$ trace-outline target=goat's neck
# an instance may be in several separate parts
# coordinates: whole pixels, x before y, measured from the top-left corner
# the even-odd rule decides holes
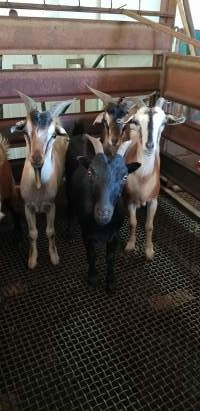
[[[138,174],[142,175],[143,176],[151,175],[152,174],[154,170],[155,162],[157,159],[159,162],[159,150],[155,149],[157,150],[153,150],[150,154],[150,152],[146,150],[143,150],[143,158],[141,167],[138,170]]]

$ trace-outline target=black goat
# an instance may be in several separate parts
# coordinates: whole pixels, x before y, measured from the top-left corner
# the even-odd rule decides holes
[[[108,291],[112,288],[114,281],[114,257],[118,242],[119,231],[124,220],[124,211],[122,195],[123,188],[128,174],[136,170],[140,165],[140,163],[133,163],[126,166],[123,156],[132,141],[127,141],[120,146],[116,155],[109,159],[104,153],[102,143],[97,139],[85,134],[82,135],[74,136],[70,141],[66,157],[66,171],[67,187],[68,209],[68,220],[69,226],[72,222],[73,216],[77,216],[81,229],[83,241],[86,249],[88,265],[88,285],[92,287],[96,287],[97,277],[95,262],[96,258],[95,251],[95,244],[98,242],[106,243],[106,261],[107,269],[105,279],[105,284]]]

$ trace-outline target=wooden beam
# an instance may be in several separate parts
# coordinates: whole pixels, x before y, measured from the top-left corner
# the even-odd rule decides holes
[[[91,54],[145,54],[151,53],[158,54],[169,51],[171,39],[169,35],[164,33],[157,34],[154,30],[150,29],[143,25],[131,22],[96,20],[38,18],[18,17],[14,18],[8,17],[0,17],[1,38],[0,41],[0,54],[64,54],[76,54],[80,53]]]
[[[200,142],[199,133],[200,131],[198,127],[195,128],[195,124],[186,123],[178,125],[179,126],[166,126],[162,134],[163,137],[177,144],[198,155],[200,155]]]
[[[198,86],[200,83],[200,61],[198,57],[194,56],[189,56],[181,55],[173,53],[169,53],[169,54],[165,56],[163,67],[163,73],[162,71],[160,90],[162,96],[170,100],[176,101],[176,102],[196,108],[200,111],[200,89]]]

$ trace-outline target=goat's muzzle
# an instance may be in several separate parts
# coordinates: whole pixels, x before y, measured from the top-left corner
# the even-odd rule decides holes
[[[35,153],[31,155],[31,160],[30,158],[31,163],[34,168],[40,168],[42,167],[44,162],[44,158],[40,151],[38,150],[34,152]]]
[[[38,151],[36,151],[31,157],[30,161],[35,173],[35,180],[37,189],[40,189],[41,187],[41,169],[43,165],[44,161],[44,159],[40,152]]]
[[[150,150],[148,151],[153,150],[154,146],[154,142],[152,141],[147,141],[146,146],[147,150]]]
[[[111,208],[101,208],[97,206],[95,209],[95,219],[97,223],[97,224],[104,225],[108,224],[110,221],[112,217],[113,211]]]

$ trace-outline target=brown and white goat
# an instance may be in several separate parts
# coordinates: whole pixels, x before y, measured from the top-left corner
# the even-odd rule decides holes
[[[179,124],[185,121],[185,117],[176,117],[172,115],[166,114],[162,108],[165,100],[159,97],[154,107],[150,108],[140,99],[140,109],[132,108],[122,121],[126,124],[130,123],[130,138],[134,141],[126,157],[127,163],[137,159],[142,163],[141,167],[134,173],[128,176],[125,188],[125,193],[127,201],[130,218],[131,234],[125,249],[126,253],[135,249],[136,237],[136,227],[137,223],[136,214],[136,209],[143,205],[147,205],[147,212],[145,228],[146,232],[146,241],[145,250],[146,258],[150,260],[153,258],[154,252],[152,240],[153,224],[154,218],[157,208],[157,200],[160,189],[160,148],[159,146],[161,134],[167,122],[172,125]]]
[[[90,91],[98,98],[102,101],[104,106],[103,111],[98,114],[93,123],[94,125],[99,123],[103,125],[103,134],[101,137],[101,141],[103,145],[104,153],[108,155],[115,155],[119,147],[124,140],[128,140],[129,139],[128,135],[126,138],[126,129],[121,121],[129,111],[130,109],[135,103],[127,98],[123,97],[118,98],[114,98],[110,95],[98,90],[94,89],[87,85]]]
[[[55,214],[55,197],[64,172],[65,158],[66,151],[69,143],[69,138],[65,130],[61,127],[58,116],[66,110],[71,105],[72,101],[67,101],[53,105],[50,110],[43,112],[38,112],[36,102],[31,98],[18,91],[18,93],[25,104],[27,111],[27,116],[25,120],[18,122],[15,126],[11,128],[11,132],[23,131],[26,143],[27,153],[21,179],[20,187],[21,195],[25,203],[25,214],[28,225],[30,242],[29,251],[28,267],[32,269],[36,266],[38,254],[37,247],[37,241],[38,233],[36,225],[36,213],[45,212],[47,219],[46,233],[49,241],[49,252],[51,261],[54,265],[58,263],[59,259],[55,242],[55,230],[54,226]]]
[[[2,211],[3,202],[10,209],[13,215],[15,227],[20,229],[20,225],[19,216],[17,209],[18,197],[16,188],[12,172],[11,166],[8,159],[8,150],[9,146],[7,140],[0,135],[0,221],[4,218],[5,214]]]

